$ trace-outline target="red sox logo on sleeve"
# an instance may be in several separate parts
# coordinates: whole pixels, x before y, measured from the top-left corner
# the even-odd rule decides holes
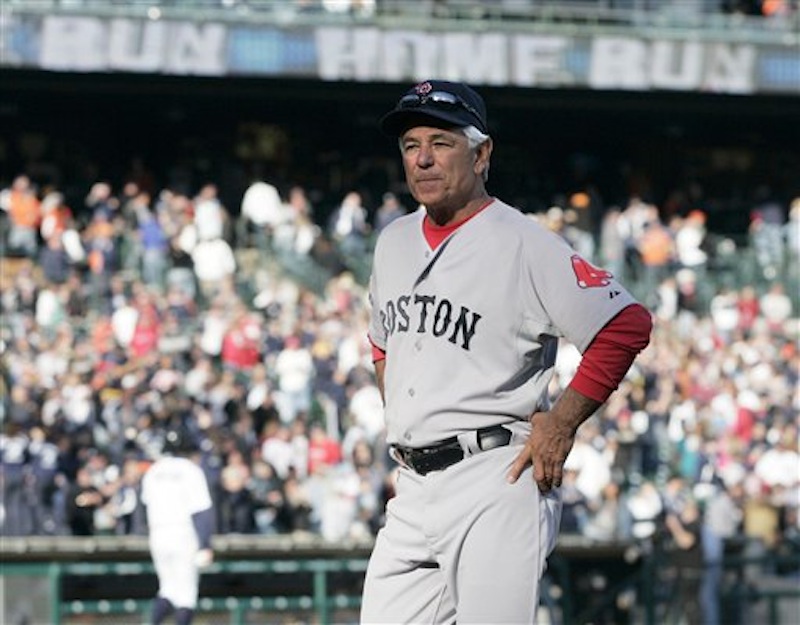
[[[591,264],[576,254],[571,256],[572,267],[577,279],[577,283],[580,288],[591,288],[604,287],[609,285],[613,276],[610,272],[596,267]]]

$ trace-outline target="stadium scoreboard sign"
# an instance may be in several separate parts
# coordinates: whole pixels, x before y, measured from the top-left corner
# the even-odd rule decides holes
[[[800,44],[795,40],[765,44],[594,34],[552,35],[518,32],[462,32],[391,29],[368,26],[331,26],[303,27],[80,16],[11,14],[3,20],[0,42],[0,66],[71,72],[125,72],[181,75],[299,77],[336,81],[412,81],[433,75],[485,85],[550,88],[566,87],[611,90],[663,90],[742,94],[771,93],[800,94]]]

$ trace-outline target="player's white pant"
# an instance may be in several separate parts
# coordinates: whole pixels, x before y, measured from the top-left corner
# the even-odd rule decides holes
[[[199,587],[199,569],[195,560],[198,548],[197,542],[193,532],[184,532],[179,535],[171,531],[163,532],[151,532],[150,541],[150,548],[155,569],[158,577],[159,585],[158,595],[170,601],[175,608],[185,608],[194,609],[197,603]]]
[[[522,446],[512,445],[473,455],[441,472],[420,476],[405,468],[400,470],[395,496],[388,504],[386,525],[379,533],[366,575],[361,617],[362,623],[436,623],[513,624],[534,623],[539,591],[539,581],[546,565],[546,558],[555,545],[561,512],[560,494],[541,495],[528,468],[515,484],[507,484],[506,475]]]

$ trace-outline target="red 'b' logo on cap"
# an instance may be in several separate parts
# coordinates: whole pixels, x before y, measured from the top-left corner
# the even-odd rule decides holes
[[[571,257],[572,266],[577,279],[577,283],[580,288],[592,288],[608,286],[613,276],[610,272],[597,268],[576,254]]]

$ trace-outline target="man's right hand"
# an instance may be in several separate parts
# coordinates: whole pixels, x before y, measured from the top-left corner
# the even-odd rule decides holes
[[[195,563],[198,567],[202,569],[207,568],[213,563],[214,557],[212,549],[202,549],[197,552],[195,559]]]

